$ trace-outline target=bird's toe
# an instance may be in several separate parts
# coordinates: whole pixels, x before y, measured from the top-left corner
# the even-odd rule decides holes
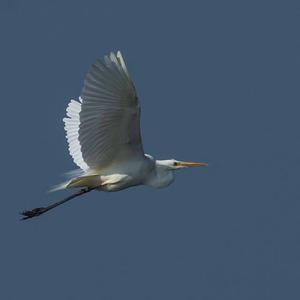
[[[25,217],[22,218],[22,220],[23,220],[34,217],[38,216],[45,212],[46,212],[46,208],[42,207],[38,207],[40,208],[31,209],[33,210],[24,211],[20,214]]]

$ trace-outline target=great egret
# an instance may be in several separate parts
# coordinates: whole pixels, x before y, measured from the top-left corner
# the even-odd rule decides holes
[[[206,166],[206,163],[196,162],[184,162],[173,159],[165,160],[156,160],[151,156],[144,153],[140,130],[140,106],[134,85],[131,79],[120,51],[115,54],[111,52],[109,56],[105,56],[103,61],[99,59],[92,65],[85,79],[83,89],[79,101],[71,100],[67,108],[67,116],[64,120],[67,140],[69,145],[69,151],[75,163],[80,169],[79,174],[59,186],[55,189],[72,188],[81,188],[76,193],[47,207],[36,208],[22,213],[24,219],[38,216],[78,196],[93,190],[106,191],[118,191],[132,186],[143,185],[159,188],[168,186],[174,179],[174,171],[184,168]]]

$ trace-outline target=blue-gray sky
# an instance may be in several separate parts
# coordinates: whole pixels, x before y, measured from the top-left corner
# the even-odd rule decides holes
[[[12,300],[25,299],[39,300],[126,299],[134,300],[187,299],[226,299],[231,300],[300,299],[300,196],[299,183],[300,155],[299,80],[300,46],[299,34],[300,4],[296,1],[108,1],[5,1],[0,3],[0,47],[1,111],[1,215],[0,298]],[[50,186],[63,180],[60,174],[75,168],[67,150],[62,121],[69,99],[79,95],[84,77],[91,63],[108,52],[117,49],[122,51],[138,91],[142,107],[142,130],[145,150],[155,157],[209,162],[209,167],[178,172],[174,185],[162,190],[139,187],[116,193],[92,193],[29,222],[19,222],[18,211],[45,205],[66,195],[69,191],[52,194],[45,193]]]

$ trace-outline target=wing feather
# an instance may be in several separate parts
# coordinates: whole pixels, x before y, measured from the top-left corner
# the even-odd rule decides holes
[[[63,119],[63,120],[65,124],[66,136],[69,146],[69,151],[74,161],[80,168],[84,170],[88,169],[88,165],[85,162],[82,157],[81,150],[81,148],[78,137],[79,137],[79,129],[80,121],[79,116],[81,109],[81,103],[75,100],[71,100],[66,110],[67,114],[67,117]]]
[[[140,109],[138,100],[134,86],[131,80],[125,63],[121,53],[118,51],[116,56],[112,51],[109,56],[105,56],[103,61],[98,59],[91,67],[85,79],[83,89],[79,101],[71,100],[67,108],[67,116],[64,120],[65,124],[66,135],[69,145],[69,151],[74,161],[81,169],[85,170],[89,168],[104,168],[113,163],[122,160],[129,160],[143,157],[144,153],[141,139],[140,128]]]

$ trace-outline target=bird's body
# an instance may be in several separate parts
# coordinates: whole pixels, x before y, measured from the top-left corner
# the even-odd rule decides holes
[[[112,164],[112,165],[102,169],[91,169],[81,176],[72,179],[66,183],[65,187],[69,188],[80,187],[97,187],[98,190],[103,191],[117,191],[133,186],[145,184],[147,178],[151,173],[155,171],[155,164],[154,160],[145,156],[141,159],[134,159],[122,162],[118,164]]]
[[[81,192],[47,208],[42,208],[22,213],[28,218],[39,215],[77,196],[92,190],[109,191],[118,191],[132,186],[143,185],[159,188],[169,185],[174,179],[174,171],[181,168],[206,165],[206,163],[183,162],[172,159],[168,160],[157,160],[144,153],[140,130],[140,106],[134,85],[130,77],[125,63],[121,53],[117,51],[117,54],[111,53],[102,60],[97,60],[91,67],[85,79],[83,89],[79,100],[71,100],[67,108],[67,116],[64,120],[67,140],[69,145],[69,151],[75,163],[80,169],[80,175],[72,177],[69,181],[60,185],[54,189],[73,188],[80,188]]]
[[[72,188],[77,187],[96,187],[100,191],[104,191],[109,192],[122,190],[126,188],[138,185],[145,185],[157,188],[167,187],[174,179],[173,171],[168,170],[166,166],[162,164],[148,155],[145,155],[142,159],[126,161],[120,164],[110,166],[110,167],[100,170],[90,170],[85,174],[69,181],[65,187]]]

